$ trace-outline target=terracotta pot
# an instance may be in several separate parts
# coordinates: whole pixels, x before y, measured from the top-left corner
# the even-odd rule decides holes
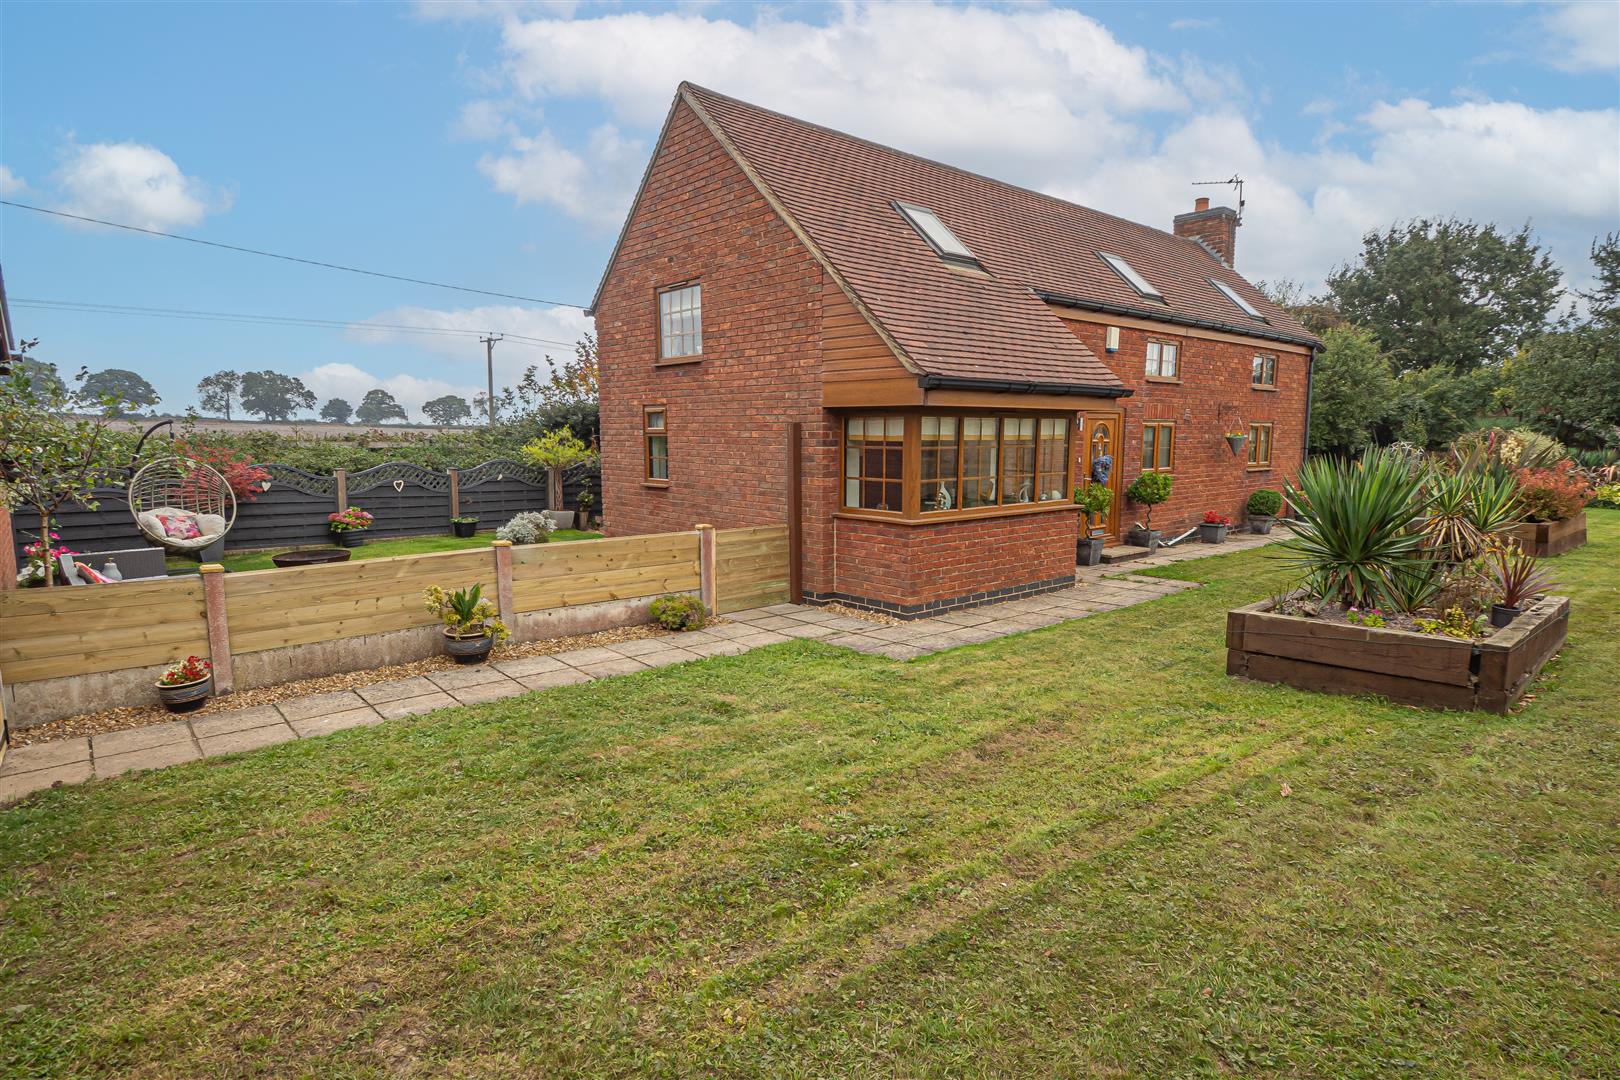
[[[191,711],[201,707],[208,698],[211,687],[211,674],[193,682],[178,684],[157,684],[160,701],[170,711],[178,713]]]
[[[482,662],[487,658],[493,647],[494,639],[492,634],[486,633],[476,636],[458,635],[446,629],[445,635],[447,654],[461,664],[473,664]]]

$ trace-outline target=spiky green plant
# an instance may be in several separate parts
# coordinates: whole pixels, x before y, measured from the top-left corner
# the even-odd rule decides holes
[[[1394,563],[1383,572],[1380,585],[1383,604],[1403,614],[1411,615],[1432,605],[1447,584],[1446,565],[1442,560],[1424,557],[1418,557]]]
[[[1326,457],[1313,458],[1301,469],[1295,482],[1287,484],[1289,500],[1296,508],[1299,521],[1293,538],[1277,546],[1278,552],[1305,576],[1318,576],[1328,597],[1348,606],[1367,606],[1378,599],[1386,576],[1396,567],[1420,555],[1425,537],[1412,526],[1424,515],[1423,477],[1411,475],[1404,459],[1373,446],[1357,460]]]
[[[1423,493],[1426,504],[1426,513],[1419,527],[1431,550],[1439,557],[1454,563],[1459,563],[1477,555],[1485,536],[1474,524],[1473,503],[1474,482],[1469,474],[1431,469],[1426,476]]]
[[[1470,478],[1472,485],[1470,496],[1472,524],[1486,540],[1509,530],[1521,521],[1519,486],[1511,472],[1500,466],[1473,474]]]

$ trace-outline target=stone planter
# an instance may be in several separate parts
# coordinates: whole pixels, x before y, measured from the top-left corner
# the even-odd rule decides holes
[[[1583,510],[1571,518],[1557,522],[1529,522],[1516,526],[1510,533],[1519,543],[1525,552],[1537,558],[1545,558],[1557,556],[1584,545],[1587,541],[1586,514]]]
[[[188,683],[167,685],[161,683],[157,684],[158,694],[161,702],[168,711],[179,713],[192,711],[202,706],[210,694],[212,674],[201,679]]]
[[[466,521],[452,520],[453,536],[460,538],[471,538],[475,536],[477,531],[477,520]]]
[[[1099,565],[1104,545],[1104,540],[1101,536],[1093,538],[1080,538],[1077,543],[1076,560],[1078,565],[1085,566],[1094,566]]]
[[[487,633],[476,636],[455,635],[447,629],[444,634],[447,654],[460,664],[471,664],[483,662],[492,650],[494,642],[493,635]]]
[[[349,549],[361,547],[363,542],[362,536],[363,530],[332,530],[333,542],[336,546]]]
[[[1200,523],[1198,527],[1200,541],[1207,544],[1220,544],[1226,541],[1229,528],[1227,525],[1207,524]]]
[[[1274,516],[1266,515],[1250,515],[1248,521],[1250,531],[1255,534],[1265,535],[1270,533],[1276,520]]]
[[[1564,643],[1568,631],[1569,599],[1551,595],[1529,604],[1512,624],[1478,643],[1387,628],[1372,628],[1275,613],[1271,599],[1227,612],[1228,675],[1316,691],[1375,694],[1401,704],[1460,710],[1476,709],[1505,714],[1520,699],[1531,680]]]
[[[1161,534],[1159,530],[1150,530],[1134,527],[1127,532],[1127,542],[1134,546],[1147,548],[1151,551],[1157,551]]]

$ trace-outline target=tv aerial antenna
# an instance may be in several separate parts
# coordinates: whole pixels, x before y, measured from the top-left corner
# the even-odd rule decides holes
[[[1241,225],[1245,203],[1243,194],[1244,180],[1235,172],[1230,178],[1224,180],[1204,181],[1193,182],[1193,186],[1230,186],[1235,188],[1237,197],[1237,224]]]

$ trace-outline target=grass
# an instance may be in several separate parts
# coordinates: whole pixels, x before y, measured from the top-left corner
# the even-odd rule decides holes
[[[353,550],[351,561],[394,556],[433,553],[487,547],[494,536],[490,531],[469,538],[441,535],[370,541]],[[227,553],[221,563],[230,571],[273,569],[271,558],[275,551]],[[572,529],[558,529],[552,533],[550,542],[558,542],[598,538],[603,534]],[[193,572],[196,563],[190,560],[170,560]],[[314,547],[323,545],[302,545]]]
[[[1575,602],[1569,645],[1518,716],[1441,713],[1230,680],[1224,675],[1223,611],[1278,589],[1284,578],[1263,552],[1242,552],[1161,569],[1207,587],[1086,620],[902,664],[803,642],[359,730],[228,759],[43,794],[0,816],[0,1072],[9,1075],[515,1076],[1616,1076],[1620,1067],[1620,745],[1613,681],[1620,658],[1620,511],[1590,513],[1591,544],[1554,564]]]

